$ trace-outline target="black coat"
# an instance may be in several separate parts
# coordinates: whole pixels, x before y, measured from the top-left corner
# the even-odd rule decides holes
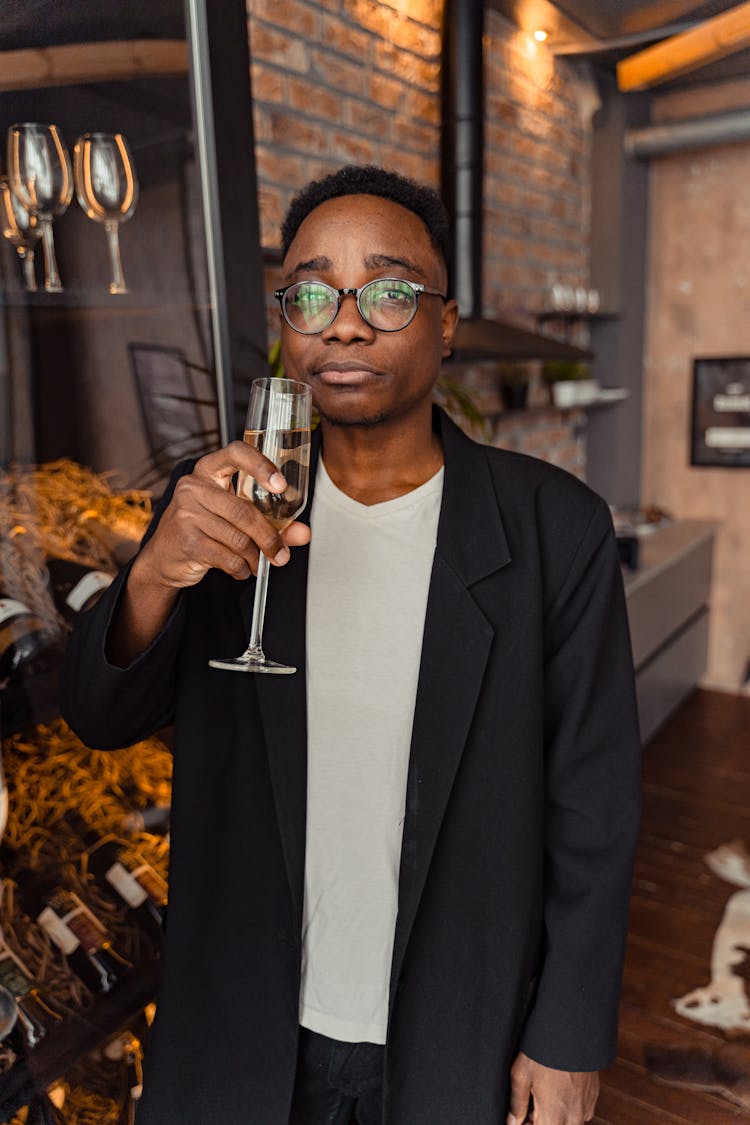
[[[428,603],[409,767],[385,1070],[385,1125],[498,1125],[507,1109],[510,1064],[519,1046],[536,1060],[559,1069],[600,1069],[613,1055],[631,865],[639,808],[639,745],[626,614],[615,543],[607,506],[575,478],[537,460],[476,445],[438,412],[445,457],[444,489]],[[270,655],[299,666],[295,677],[248,676],[208,668],[208,658],[242,652],[247,637],[254,581],[238,582],[215,570],[183,595],[162,634],[127,670],[110,666],[104,656],[108,623],[123,579],[118,580],[76,630],[65,671],[65,716],[84,741],[96,748],[128,745],[174,720],[175,746],[169,915],[157,1016],[139,1125],[287,1125],[295,1069],[304,860],[306,772],[305,615],[307,548],[296,548],[288,565],[271,573],[264,643]]]

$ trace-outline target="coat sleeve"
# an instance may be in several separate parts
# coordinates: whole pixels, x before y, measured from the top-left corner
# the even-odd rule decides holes
[[[174,708],[175,671],[185,613],[185,593],[181,593],[168,621],[149,647],[124,668],[111,664],[107,657],[107,644],[110,627],[130,570],[132,561],[117,577],[92,610],[81,614],[68,645],[63,664],[61,684],[61,711],[68,724],[86,745],[99,749],[114,749],[130,745],[149,736],[172,721]],[[194,461],[183,461],[177,466],[158,505],[140,547],[148,541],[172,497],[177,482],[181,476],[191,471]]]
[[[570,1071],[597,1070],[607,1066],[615,1054],[618,1006],[633,858],[640,816],[640,747],[631,650],[623,587],[611,518],[604,502],[599,500],[565,579],[547,613],[545,635],[545,836],[544,945],[538,991],[522,1037],[521,1049],[530,1057],[547,1066]]]

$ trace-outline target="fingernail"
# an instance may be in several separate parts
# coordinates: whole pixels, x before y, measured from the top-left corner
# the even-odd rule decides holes
[[[281,565],[287,562],[290,556],[289,549],[285,546],[281,548],[281,549],[273,559],[274,564]]]
[[[270,476],[269,483],[272,489],[281,491],[285,489],[287,483],[282,474],[277,471]]]
[[[518,1125],[518,1119],[512,1114],[508,1116],[507,1125]]]

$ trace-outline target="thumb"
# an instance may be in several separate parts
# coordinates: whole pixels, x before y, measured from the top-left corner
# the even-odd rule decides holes
[[[521,1125],[527,1118],[531,1093],[531,1085],[529,1076],[519,1068],[514,1068],[511,1073],[511,1091],[509,1111],[506,1125]]]

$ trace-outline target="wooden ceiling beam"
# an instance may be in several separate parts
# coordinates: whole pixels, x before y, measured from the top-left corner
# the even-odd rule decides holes
[[[147,75],[160,76],[186,74],[188,69],[188,50],[185,40],[150,39],[105,41],[6,51],[0,52],[0,91],[4,92],[97,82],[124,81]]]
[[[691,29],[667,39],[621,61],[617,65],[618,88],[624,92],[643,90],[686,74],[750,46],[750,0],[746,0],[730,10],[705,21]]]

